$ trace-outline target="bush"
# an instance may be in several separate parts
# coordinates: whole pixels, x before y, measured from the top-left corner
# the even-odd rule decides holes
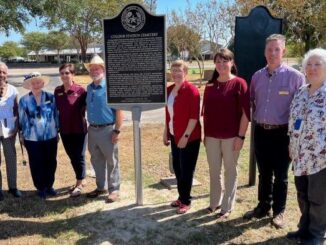
[[[85,67],[83,63],[76,63],[75,66],[76,75],[88,75],[89,73]]]

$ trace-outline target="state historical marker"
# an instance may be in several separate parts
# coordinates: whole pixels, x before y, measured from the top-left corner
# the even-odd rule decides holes
[[[123,9],[118,16],[111,19],[103,19],[104,27],[105,60],[107,87],[107,99],[111,106],[120,105],[127,110],[131,107],[137,104],[154,104],[163,106],[166,100],[165,65],[165,16],[154,16],[148,13],[141,5],[135,4],[130,4]],[[146,111],[146,108],[141,109]]]

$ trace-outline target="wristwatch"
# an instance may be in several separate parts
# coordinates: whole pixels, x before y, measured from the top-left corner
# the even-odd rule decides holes
[[[117,129],[113,129],[113,132],[116,134],[120,134],[121,131]]]
[[[240,138],[241,140],[245,140],[245,136],[243,136],[237,135],[236,137]]]

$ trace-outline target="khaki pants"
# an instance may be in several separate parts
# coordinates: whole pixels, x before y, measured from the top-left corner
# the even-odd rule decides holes
[[[239,155],[239,151],[233,151],[233,146],[234,138],[226,139],[220,139],[209,137],[205,137],[205,143],[207,158],[209,164],[210,180],[210,207],[213,209],[221,205],[221,212],[223,213],[231,211],[233,209],[235,198],[237,186],[237,162]],[[221,171],[222,165],[222,161],[224,166],[224,193],[222,193],[222,187],[223,183]]]

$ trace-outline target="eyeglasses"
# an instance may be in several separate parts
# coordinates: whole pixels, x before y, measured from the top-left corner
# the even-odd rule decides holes
[[[67,75],[71,74],[71,72],[60,72],[61,75]]]

